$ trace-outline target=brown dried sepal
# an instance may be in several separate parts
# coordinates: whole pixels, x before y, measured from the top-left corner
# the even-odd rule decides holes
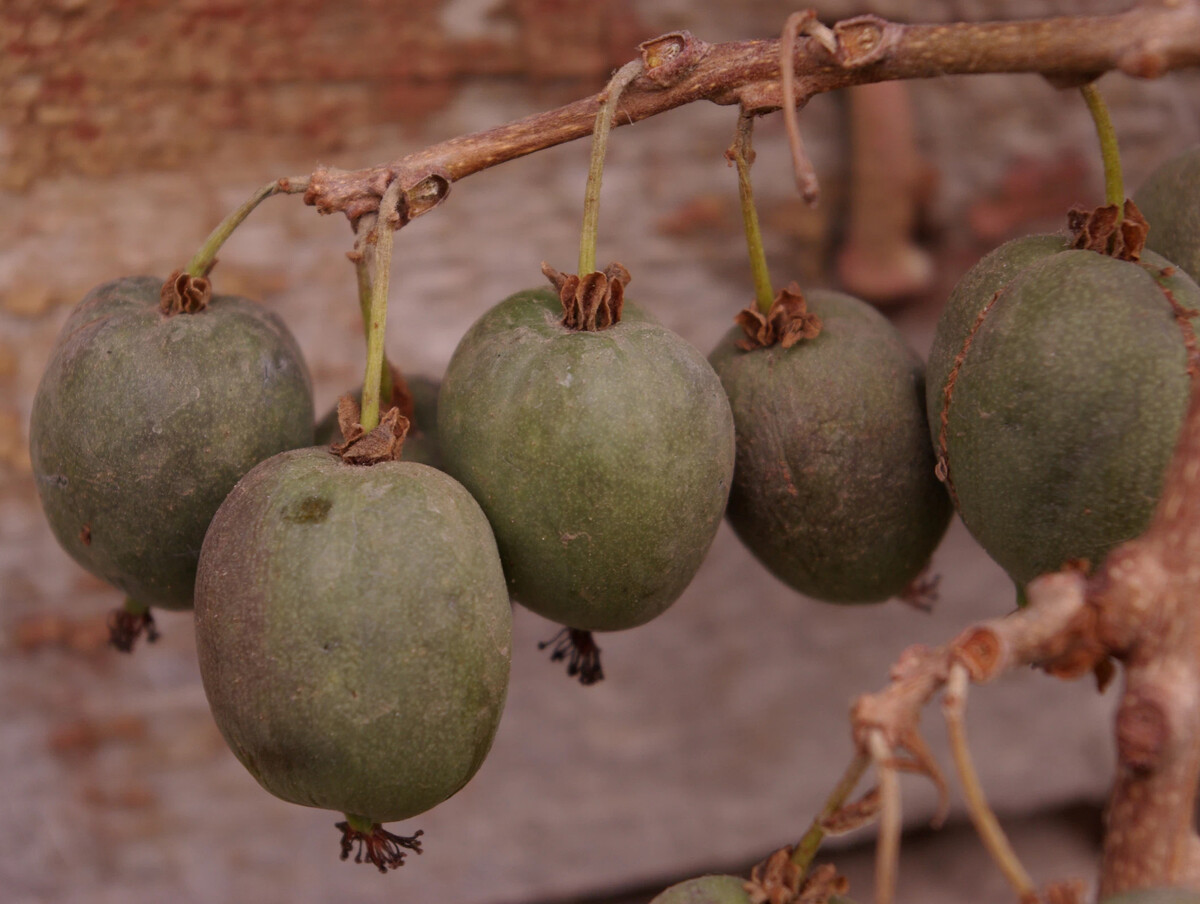
[[[108,617],[109,644],[120,652],[131,653],[138,638],[145,635],[147,642],[154,643],[160,638],[153,616],[148,609],[141,612],[132,612],[123,607],[111,610]]]
[[[877,787],[870,790],[857,800],[840,808],[820,822],[820,827],[826,835],[833,836],[847,834],[872,823],[878,818],[881,807],[881,795]]]
[[[806,301],[798,285],[794,282],[779,291],[768,312],[765,316],[753,305],[735,315],[735,323],[742,327],[747,338],[737,341],[736,346],[747,352],[780,344],[786,350],[802,340],[815,338],[821,332],[822,322],[818,316],[808,311]]]
[[[360,407],[351,395],[344,395],[338,401],[338,420],[343,442],[331,445],[331,451],[339,455],[345,464],[368,465],[400,459],[404,440],[409,428],[409,420],[401,414],[398,408],[392,407],[385,412],[377,426],[369,432],[365,430],[360,422]]]
[[[589,686],[604,680],[604,675],[600,655],[601,651],[590,631],[571,628],[562,628],[552,639],[538,643],[538,650],[552,649],[551,662],[566,661],[568,677],[577,677],[581,685]]]
[[[800,869],[791,860],[793,847],[785,847],[776,851],[765,860],[752,868],[750,878],[743,886],[751,904],[826,904],[833,896],[846,894],[849,887],[848,880],[831,864],[823,864],[816,867],[804,878]]]
[[[632,280],[629,272],[623,265],[613,262],[603,272],[594,271],[581,277],[575,274],[563,274],[543,262],[542,271],[558,292],[563,309],[562,325],[575,331],[599,331],[620,323],[624,297],[624,288]]]
[[[1074,208],[1068,212],[1068,227],[1072,238],[1071,247],[1077,249],[1095,251],[1124,261],[1138,261],[1144,248],[1150,226],[1131,199],[1126,199],[1121,213],[1116,205],[1109,205],[1090,211],[1083,208]]]
[[[341,821],[334,826],[342,832],[340,859],[347,860],[356,847],[354,863],[369,863],[375,865],[382,874],[404,865],[406,850],[421,854],[422,848],[419,839],[424,831],[418,830],[413,836],[401,836],[385,831],[379,823],[373,824],[371,832],[363,832],[351,826],[350,821]]]
[[[203,311],[208,305],[212,296],[211,281],[206,277],[189,275],[181,270],[176,270],[164,283],[160,290],[160,312],[166,316],[173,316],[179,314],[194,314]]]

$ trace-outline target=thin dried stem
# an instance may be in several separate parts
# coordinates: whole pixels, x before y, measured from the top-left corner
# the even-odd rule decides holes
[[[780,60],[782,108],[797,187],[803,199],[811,206],[817,203],[819,196],[819,185],[815,170],[807,154],[799,127],[796,92],[796,74],[793,64],[797,37],[802,29],[811,30],[832,57],[837,54],[837,42],[834,33],[817,21],[815,11],[807,10],[791,14],[786,21],[780,43]]]
[[[890,904],[894,900],[899,861],[900,841],[902,826],[902,804],[897,771],[893,763],[893,753],[882,731],[872,731],[869,737],[869,751],[877,769],[881,802],[879,834],[876,851],[875,904]]]
[[[1021,901],[1035,901],[1038,895],[1032,879],[1019,860],[989,803],[975,768],[967,739],[964,715],[970,677],[966,667],[959,663],[951,667],[943,702],[943,711],[947,726],[952,756],[962,787],[969,815],[984,845]]]

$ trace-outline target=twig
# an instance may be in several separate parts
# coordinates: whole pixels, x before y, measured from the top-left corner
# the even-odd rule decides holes
[[[870,732],[868,744],[869,751],[878,772],[881,803],[879,835],[876,852],[875,904],[891,904],[894,898],[898,868],[902,823],[901,798],[896,767],[893,762],[892,751],[882,731]]]
[[[962,786],[969,815],[984,845],[1022,902],[1037,901],[1036,887],[1014,851],[987,800],[973,763],[966,735],[964,713],[969,683],[969,672],[960,662],[951,667],[943,702],[943,711],[947,725],[952,755]]]

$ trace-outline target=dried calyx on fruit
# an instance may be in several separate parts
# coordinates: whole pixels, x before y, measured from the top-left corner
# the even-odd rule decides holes
[[[1192,321],[1200,304],[1200,287],[1170,262],[1139,246],[1146,233],[1135,207],[1128,202],[1119,221],[1113,204],[1092,213],[1072,213],[1070,236],[1032,236],[1011,241],[989,254],[965,275],[951,295],[938,326],[928,366],[927,407],[939,468],[967,528],[1021,588],[1035,576],[1079,560],[1097,564],[1112,547],[1143,532],[1160,491],[1165,467],[1179,431],[1196,367],[1196,344]]]
[[[406,420],[393,408],[369,432],[360,425],[355,401],[345,396],[339,410],[343,440],[337,453],[319,447],[282,453],[260,464],[239,482],[219,510],[204,541],[196,587],[196,632],[202,679],[217,725],[236,756],[265,789],[286,801],[343,812],[341,854],[386,870],[401,865],[406,851],[420,851],[419,835],[393,835],[381,825],[420,814],[456,793],[477,771],[492,744],[506,696],[511,644],[511,610],[495,541],[482,510],[463,487],[440,470],[399,459]]]
[[[803,296],[794,284],[779,293],[766,316],[754,308],[747,309],[709,357],[731,402],[737,440],[737,459],[726,517],[743,543],[775,576],[805,595],[833,602],[872,602],[903,594],[924,569],[947,526],[952,507],[933,474],[934,461],[922,404],[923,368],[896,329],[870,305],[840,293],[817,290]]]
[[[175,273],[167,282],[151,277],[122,278],[95,288],[76,307],[62,328],[35,396],[30,425],[31,460],[43,508],[59,543],[83,567],[128,593],[135,618],[115,614],[113,643],[124,650],[132,646],[134,622],[149,631],[148,606],[182,610],[191,607],[197,558],[208,523],[229,490],[256,463],[278,452],[311,444],[313,414],[310,378],[298,346],[280,319],[245,298],[212,294],[208,279]]]
[[[440,382],[424,376],[404,377],[392,367],[390,405],[408,420],[409,426],[401,451],[401,459],[414,461],[440,468],[440,455],[437,439],[437,398]],[[315,445],[335,445],[342,442],[343,436],[338,421],[338,406],[334,405],[315,425]],[[352,394],[356,404],[361,404],[361,387]]]
[[[628,273],[615,264],[602,273],[565,277],[546,267],[555,289],[533,289],[515,294],[484,314],[460,341],[446,372],[439,399],[439,432],[447,469],[467,486],[491,519],[512,596],[534,611],[569,628],[573,649],[555,646],[556,658],[568,659],[583,682],[599,679],[598,651],[587,632],[620,630],[643,624],[664,611],[691,581],[715,535],[727,497],[733,462],[733,422],[719,380],[701,354],[623,295]]]

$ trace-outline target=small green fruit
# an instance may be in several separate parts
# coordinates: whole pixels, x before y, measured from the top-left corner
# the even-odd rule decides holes
[[[583,630],[621,630],[645,623],[664,611],[690,583],[715,536],[728,495],[734,456],[732,415],[718,379],[701,353],[626,300],[620,322],[598,331],[575,331],[563,325],[563,304],[551,289],[518,292],[486,313],[459,342],[444,379],[439,400],[439,435],[446,466],[479,501],[493,525],[512,596],[531,609],[559,623]]]
[[[939,324],[928,368],[927,408],[942,471],[964,522],[985,549],[1021,587],[1037,575],[1057,570],[1073,559],[1098,564],[1112,547],[1143,532],[1160,492],[1166,464],[1173,449],[1190,393],[1187,310],[1200,307],[1200,287],[1153,252],[1135,263],[1086,250],[1071,250],[1062,237],[1040,236],[1010,242],[985,257],[955,289]]]
[[[808,309],[822,321],[820,334],[787,348],[779,344],[747,351],[736,346],[743,335],[740,326],[732,329],[709,357],[731,401],[737,435],[737,461],[726,517],[740,539],[771,572],[794,589],[818,599],[843,603],[880,601],[901,593],[926,566],[948,523],[952,505],[934,473],[935,462],[923,410],[923,366],[895,328],[870,305],[838,292],[817,291],[807,294]]]
[[[438,381],[423,376],[407,377],[406,382],[414,408],[411,424],[402,449],[402,460],[417,462],[441,469],[441,456],[437,438],[437,401],[440,385]],[[315,430],[315,444],[325,446],[342,442],[343,438],[338,425],[338,412],[336,405],[317,422]],[[352,393],[356,403],[361,404],[361,386]]]
[[[323,448],[285,452],[262,463],[241,480],[217,512],[204,543],[196,586],[196,634],[202,680],[217,724],[233,752],[265,789],[287,801],[346,813],[369,824],[407,819],[450,797],[474,775],[491,746],[505,700],[511,647],[511,609],[495,544],[485,517],[469,494],[445,473],[410,461],[351,466]]]
[[[216,295],[201,312],[166,315],[159,311],[161,279],[131,276],[93,289],[70,315],[57,340],[34,400],[30,425],[31,462],[45,513],[59,543],[84,568],[120,588],[141,604],[181,610],[191,606],[197,559],[206,529],[218,506],[241,476],[260,461],[280,451],[312,444],[313,412],[310,377],[295,340],[279,319],[246,299]]]
[[[1200,145],[1186,151],[1161,165],[1153,171],[1134,196],[1134,200],[1150,225],[1146,246],[1186,271],[1195,281],[1200,282]]]

